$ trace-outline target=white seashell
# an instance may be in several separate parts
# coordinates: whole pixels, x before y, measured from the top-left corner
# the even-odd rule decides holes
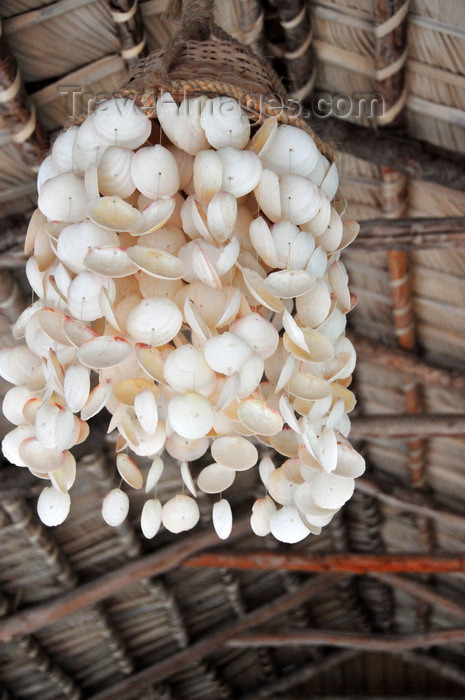
[[[282,124],[270,135],[266,142],[266,146],[260,154],[264,167],[272,170],[281,176],[292,172],[306,177],[314,168],[318,161],[319,152],[310,134],[294,126]]]
[[[145,247],[141,245],[137,245],[127,249],[126,253],[129,259],[140,269],[151,276],[163,279],[175,280],[183,278],[185,271],[184,264],[176,257],[164,251]]]
[[[331,211],[330,220],[328,224],[328,227],[322,235],[318,237],[318,244],[327,252],[332,252],[337,250],[341,244],[343,232],[343,224],[341,219],[334,207],[331,207]]]
[[[126,518],[129,511],[129,499],[126,493],[119,488],[115,488],[107,493],[103,501],[102,508],[102,516],[106,523],[112,527],[116,527],[122,524]]]
[[[214,242],[208,229],[208,225],[206,216],[203,211],[202,206],[195,195],[189,195],[187,199],[184,202],[181,209],[181,218],[184,232],[192,239],[196,239],[200,237],[211,243]]]
[[[287,390],[294,396],[310,401],[316,401],[327,397],[331,395],[331,388],[329,382],[316,375],[302,372],[298,372],[292,375],[287,385]]]
[[[36,437],[42,447],[52,449],[58,448],[55,439],[55,425],[60,409],[57,404],[44,403],[37,409],[35,420],[35,431]]]
[[[291,408],[288,398],[283,394],[279,400],[279,408],[281,415],[283,419],[289,426],[293,430],[300,435],[300,427],[295,415],[293,408]]]
[[[214,194],[208,205],[207,212],[207,224],[211,235],[217,243],[222,243],[229,239],[233,233],[237,217],[237,201],[234,195],[228,192],[219,191]]]
[[[276,222],[280,221],[282,217],[281,196],[280,182],[277,174],[273,171],[268,169],[264,169],[261,175],[259,182],[254,190],[255,197],[258,203],[260,208],[271,221]]]
[[[53,448],[49,448],[43,447],[35,437],[31,437],[23,440],[18,447],[18,453],[20,458],[27,466],[40,472],[47,473],[63,467],[66,457],[66,452]]]
[[[86,194],[88,199],[91,200],[98,198],[100,195],[98,180],[98,173],[97,166],[93,163],[91,163],[86,170],[84,175],[84,179]]]
[[[260,478],[264,486],[266,487],[269,478],[271,474],[275,469],[275,466],[271,458],[266,454],[261,460],[259,464],[259,472]]]
[[[63,131],[62,131],[54,141],[51,154],[53,162],[59,173],[60,172],[70,172],[73,168],[73,147],[78,131],[78,126],[73,126]]]
[[[221,159],[223,168],[221,189],[232,194],[236,198],[244,196],[253,190],[259,184],[262,173],[262,165],[260,160],[256,154],[251,151],[242,151],[229,147],[225,147],[217,152]]]
[[[63,324],[64,335],[73,346],[78,347],[89,340],[93,338],[97,337],[97,333],[89,326],[83,322],[75,320],[69,317],[65,317]]]
[[[263,282],[264,287],[272,294],[283,299],[293,299],[309,292],[315,286],[315,281],[313,277],[308,274],[305,270],[299,270],[288,269],[286,270],[280,270],[270,273]]]
[[[36,399],[36,393],[32,391],[23,385],[15,386],[8,390],[3,398],[2,407],[3,414],[7,420],[17,426],[24,423],[23,409],[27,402],[32,399]]]
[[[163,382],[163,371],[165,359],[161,353],[156,347],[143,343],[136,343],[134,347],[136,357],[139,364],[148,375],[155,380]]]
[[[109,147],[103,154],[98,166],[98,183],[99,191],[104,195],[117,195],[124,199],[130,196],[135,190],[135,185],[132,178],[131,170],[131,166],[133,155],[132,151],[118,147]]]
[[[255,250],[263,262],[270,267],[276,267],[278,263],[278,259],[276,246],[268,226],[263,217],[258,217],[251,222],[249,229],[249,234],[250,240]]]
[[[234,482],[236,476],[236,472],[221,465],[216,463],[213,463],[208,466],[203,468],[199,474],[197,482],[198,488],[205,493],[212,494],[216,494],[221,493],[231,486]]]
[[[180,466],[180,472],[183,483],[192,495],[195,497],[197,496],[197,491],[196,493],[195,485],[190,472],[189,465],[187,461],[183,461]]]
[[[179,392],[192,391],[196,391],[200,392],[210,384],[214,377],[214,373],[207,364],[201,351],[189,344],[176,348],[166,359],[163,370],[163,375],[166,382],[174,389]]]
[[[200,114],[207,100],[206,96],[196,97],[185,97],[179,108],[169,93],[165,93],[158,99],[156,104],[157,116],[161,126],[171,142],[180,149],[191,155],[196,155],[200,150],[208,148],[208,142],[200,122]]]
[[[172,255],[177,255],[178,252],[186,242],[186,239],[182,230],[174,226],[167,227],[160,227],[155,231],[145,235],[137,240],[137,245],[145,246],[150,248],[159,249]],[[167,200],[158,200],[162,202]]]
[[[278,346],[279,336],[277,331],[271,323],[257,313],[250,313],[238,319],[231,325],[230,330],[248,343],[253,349],[257,353],[264,359],[271,357],[275,352]]]
[[[74,364],[69,366],[65,373],[64,384],[64,397],[69,408],[75,413],[79,412],[84,406],[89,397],[90,389],[90,376],[89,369],[80,365]]]
[[[178,166],[174,157],[169,150],[160,145],[141,148],[134,155],[132,162],[132,178],[138,190],[143,194],[153,200],[157,200],[165,196],[171,197],[179,190],[180,178]]]
[[[81,419],[85,421],[97,414],[106,404],[109,398],[110,398],[112,386],[111,381],[105,380],[93,388],[84,406],[81,410]]]
[[[330,203],[336,195],[339,184],[339,179],[338,174],[337,167],[336,163],[333,163],[326,174],[323,181],[321,185],[321,189],[327,196]]]
[[[365,471],[365,459],[348,443],[344,443],[337,446],[337,465],[334,474],[343,477],[351,479],[361,476]]]
[[[88,252],[95,246],[118,246],[119,242],[117,234],[112,231],[105,230],[94,223],[90,221],[86,221],[65,227],[60,234],[57,243],[57,254],[61,261],[73,272],[78,273],[84,270],[86,266],[84,260]]]
[[[257,499],[252,508],[252,515],[250,521],[253,532],[258,536],[265,536],[270,533],[270,518],[276,511],[276,506],[272,499],[268,496],[263,497],[265,498]]]
[[[178,494],[166,502],[162,509],[162,522],[166,529],[175,534],[192,529],[198,522],[200,515],[198,506],[194,499],[185,495]]]
[[[119,453],[116,458],[116,464],[118,472],[122,479],[132,487],[136,489],[141,489],[143,485],[143,476],[135,462],[125,453]]]
[[[229,242],[223,247],[216,261],[215,266],[216,271],[219,276],[222,277],[228,273],[235,264],[238,258],[240,251],[240,245],[238,240],[234,235]]]
[[[142,209],[142,226],[137,230],[130,231],[131,235],[136,236],[143,236],[151,234],[165,225],[173,216],[175,208],[175,198],[169,197],[163,197],[152,202]]]
[[[281,431],[283,427],[283,421],[279,413],[263,401],[252,399],[248,399],[241,403],[237,411],[237,415],[241,423],[253,433],[267,436],[274,435]]]
[[[166,438],[165,448],[170,456],[181,461],[193,461],[203,456],[209,447],[209,438],[202,438],[194,440],[190,440],[182,437],[175,432]]]
[[[338,306],[343,313],[347,313],[351,307],[351,301],[350,292],[348,286],[348,276],[345,267],[341,261],[333,262],[328,269],[328,281],[330,285]]]
[[[228,376],[241,370],[252,355],[253,351],[252,347],[243,339],[237,335],[229,332],[225,332],[206,341],[203,349],[205,359],[208,365],[215,371]]]
[[[337,250],[337,252],[342,250],[352,243],[358,235],[360,229],[360,225],[356,221],[350,220],[344,220],[343,225],[343,234],[341,242]]]
[[[66,336],[64,330],[64,324],[66,317],[64,313],[58,310],[50,308],[41,308],[36,313],[36,318],[42,330],[47,334],[50,339],[54,340],[58,343],[65,345],[69,345],[69,341]]]
[[[92,273],[87,271],[83,271],[78,274],[71,283],[68,292],[68,306],[69,310],[74,317],[82,321],[92,321],[102,316],[99,297],[101,288],[105,285],[109,293],[109,298],[113,301],[115,297],[115,288],[114,283],[111,279],[107,279],[97,276]]]
[[[326,253],[321,246],[317,246],[314,251],[308,263],[306,268],[307,272],[313,276],[318,279],[322,277],[325,273],[327,269],[327,264],[328,262]]]
[[[62,172],[60,168],[55,164],[51,155],[49,155],[44,159],[39,168],[37,178],[37,190],[39,194],[44,183],[50,179],[54,178]]]
[[[35,429],[29,425],[21,424],[6,434],[2,442],[2,451],[4,456],[10,463],[20,467],[27,467],[26,462],[20,457],[19,450],[20,445],[27,439],[31,439],[35,438]]]
[[[280,183],[280,198],[283,218],[295,224],[301,224],[314,217],[318,210],[320,205],[320,195],[317,186],[306,178],[300,175],[295,175],[291,174],[282,176]]]
[[[223,164],[220,154],[212,150],[201,150],[195,157],[193,167],[193,182],[195,194],[200,201],[208,204],[216,193],[222,189],[223,171]]]
[[[312,170],[307,175],[316,185],[320,186],[326,174],[329,169],[330,165],[329,161],[322,153],[318,152],[318,159],[316,164]]]
[[[156,456],[153,460],[148,473],[146,483],[146,493],[148,493],[156,487],[163,473],[164,469],[164,465],[163,461],[160,456]]]
[[[188,439],[198,439],[204,437],[209,433],[213,426],[215,418],[215,413],[208,399],[196,392],[192,391],[188,391],[172,398],[168,406],[168,418],[171,426],[181,436]]]
[[[276,382],[275,391],[276,393],[280,392],[283,387],[287,384],[295,368],[295,358],[291,354],[287,354],[287,356],[282,367],[279,375]]]
[[[53,487],[45,487],[41,492],[37,504],[37,512],[41,521],[48,526],[55,526],[63,523],[69,513],[71,502],[69,494],[61,491]]]
[[[146,343],[157,346],[167,343],[175,337],[181,328],[182,322],[182,315],[175,303],[169,299],[160,297],[145,298],[131,310],[128,316],[126,325],[128,333],[132,336],[135,341]]]
[[[320,190],[320,203],[319,208],[315,216],[308,221],[300,225],[302,229],[316,236],[322,235],[326,230],[330,221],[331,211],[331,205],[325,193]]]
[[[238,373],[234,373],[225,380],[217,397],[215,408],[218,411],[224,411],[237,397],[240,386],[240,377]]]
[[[143,432],[136,420],[130,420],[130,428],[134,430],[136,441],[134,441],[134,435],[129,445],[134,453],[140,456],[153,458],[153,456],[162,450],[165,444],[166,436],[166,431],[162,422],[158,421],[155,432],[149,435]],[[123,426],[118,426],[121,433],[122,429]],[[126,422],[129,422],[129,417]]]
[[[79,442],[81,427],[79,420],[69,408],[62,408],[59,411],[55,421],[55,441],[56,447],[60,450],[66,450],[70,449]]]
[[[143,430],[148,434],[152,434],[156,429],[158,421],[158,410],[155,397],[152,391],[147,388],[137,394],[134,401],[134,408],[136,416]]]
[[[302,230],[294,239],[289,249],[288,257],[286,266],[290,269],[305,269],[315,248],[315,241],[313,236]]]
[[[240,290],[233,287],[223,287],[223,291],[228,296],[225,305],[220,310],[213,324],[218,328],[231,324],[236,317],[239,311],[242,299],[242,295]]]
[[[108,335],[96,337],[80,346],[77,351],[77,359],[85,366],[94,369],[104,369],[114,367],[124,361],[131,355],[132,349],[131,344],[126,340],[122,338]]]
[[[250,395],[258,386],[262,378],[264,370],[264,360],[259,354],[254,353],[250,359],[249,359],[240,371],[240,383],[238,393],[238,398],[244,398]]]
[[[158,388],[151,380],[144,377],[138,377],[130,376],[136,368],[134,366],[134,360],[131,356],[127,364],[126,362],[117,368],[118,374],[113,376],[114,383],[112,392],[114,400],[126,406],[134,406],[137,395],[146,389],[149,389],[156,399],[159,394]],[[108,372],[104,375],[108,379]],[[132,367],[127,365],[131,363]]]
[[[270,473],[266,485],[266,487],[270,495],[275,501],[281,505],[290,505],[294,503],[294,495],[297,488],[297,484],[289,479],[282,465]]]
[[[315,286],[305,294],[296,298],[296,309],[299,320],[307,326],[315,328],[324,322],[330,312],[331,304],[331,299],[330,290],[326,281],[321,279],[316,281]]]
[[[151,133],[151,121],[135,103],[135,101],[128,98],[115,98],[102,102],[91,116],[90,122],[92,130],[101,142],[109,145],[132,149],[139,148],[147,140]]]
[[[36,313],[43,308],[43,301],[38,300],[25,309],[19,316],[14,324],[12,328],[13,337],[17,340],[24,338],[29,322]]]
[[[265,287],[263,278],[254,270],[243,267],[241,270],[243,278],[247,288],[252,296],[262,305],[269,309],[278,313],[282,312],[284,308],[282,301],[277,296],[273,294]]]
[[[108,144],[103,143],[102,139],[96,135],[92,127],[93,115],[90,115],[80,126],[74,139],[72,155],[73,157],[73,172],[79,175],[83,175],[91,164],[98,165],[100,159],[108,146]]]
[[[113,231],[127,231],[131,232],[141,229],[143,225],[143,218],[140,212],[118,196],[114,195],[96,198],[90,201],[87,207],[87,214],[92,221],[97,225]]]
[[[67,221],[72,222],[81,220],[86,217],[87,196],[83,180],[73,173],[62,173],[46,181],[42,186],[39,194],[38,205],[41,212],[49,219],[57,221]]]
[[[277,257],[277,266],[281,268],[287,267],[291,248],[294,243],[301,232],[297,226],[288,221],[280,221],[273,225],[271,229],[272,238],[275,246]]]
[[[157,499],[153,498],[146,501],[142,509],[141,516],[141,529],[144,536],[148,539],[152,539],[158,533],[162,520],[162,503]]]
[[[193,176],[193,169],[194,157],[183,150],[180,149],[173,145],[168,145],[168,149],[175,159],[178,167],[180,178],[179,190],[185,190],[191,184]]]
[[[269,143],[271,143],[278,127],[278,121],[276,117],[267,117],[263,122],[260,127],[255,133],[249,144],[248,148],[253,151],[258,155],[263,156],[265,153]]]
[[[4,348],[0,349],[0,374],[7,382],[18,385],[27,383],[35,371],[40,365],[40,358],[35,355],[26,345],[21,345],[11,348]]]
[[[211,449],[211,453],[214,460],[222,466],[235,471],[240,471],[247,470],[254,466],[258,459],[258,452],[255,446],[248,440],[240,436],[225,436],[214,439]]]
[[[216,149],[220,149],[224,147],[233,147],[239,149],[245,148],[250,138],[250,122],[238,103],[234,98],[225,96],[218,96],[208,100],[202,110],[200,117],[200,123],[204,131],[209,144]]]
[[[125,249],[115,245],[105,245],[90,248],[85,255],[83,263],[85,268],[97,275],[107,277],[118,278],[130,275],[137,271],[137,267],[130,259],[127,254]]]
[[[302,522],[297,509],[294,505],[287,505],[276,511],[270,518],[270,530],[272,535],[278,540],[285,543],[293,544],[301,541],[310,534],[309,528]]]
[[[322,471],[316,474],[311,483],[312,489],[312,498],[315,504],[322,508],[333,509],[337,509],[343,506],[352,496],[354,489],[354,479],[326,473]]]
[[[229,503],[226,499],[222,499],[213,505],[212,514],[212,520],[215,531],[220,539],[224,540],[228,538],[231,533],[233,520],[232,515],[231,507]]]

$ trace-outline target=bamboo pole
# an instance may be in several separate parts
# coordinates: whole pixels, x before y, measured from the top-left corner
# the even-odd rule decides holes
[[[369,554],[349,553],[279,551],[271,552],[264,550],[243,550],[230,552],[204,552],[190,557],[182,562],[183,567],[208,568],[228,568],[250,570],[285,570],[307,572],[342,572],[354,574],[382,573],[386,572],[405,573],[465,573],[465,555],[458,555],[447,553],[422,554],[410,553]]]
[[[166,659],[149,666],[135,673],[129,678],[119,682],[110,687],[105,689],[90,697],[90,700],[128,700],[136,693],[149,685],[164,679],[178,672],[180,668],[190,665],[209,654],[214,652],[229,639],[235,635],[284,614],[303,603],[319,593],[325,591],[332,585],[342,580],[341,574],[329,574],[316,577],[306,582],[295,591],[290,593],[286,593],[270,602],[265,604],[242,617],[222,626],[212,633],[203,637],[198,641],[190,646]]]
[[[461,620],[465,620],[465,605],[454,600],[440,593],[430,585],[421,581],[407,577],[398,576],[391,573],[379,572],[372,572],[371,575],[383,582],[429,604],[434,605],[439,607],[454,618]]]
[[[351,249],[376,250],[410,250],[465,247],[465,217],[427,217],[421,218],[375,219],[360,222],[360,232],[351,245]]]
[[[367,634],[315,629],[311,630],[305,630],[284,627],[278,630],[274,629],[254,630],[244,632],[233,637],[226,643],[228,647],[235,648],[268,647],[320,646],[337,647],[347,649],[356,649],[361,651],[397,653],[414,649],[427,648],[434,646],[461,644],[465,643],[465,628],[443,629],[429,632],[399,635],[393,635]]]

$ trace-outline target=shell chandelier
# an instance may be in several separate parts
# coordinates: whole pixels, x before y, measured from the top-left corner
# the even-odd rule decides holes
[[[174,534],[193,528],[200,519],[195,490],[216,495],[211,518],[219,538],[227,539],[232,527],[231,506],[223,494],[233,485],[238,471],[258,469],[264,493],[252,506],[251,527],[258,536],[271,535],[289,544],[321,531],[354,492],[354,479],[364,472],[364,460],[347,441],[355,398],[348,387],[355,364],[355,350],[345,335],[346,315],[353,303],[340,253],[357,236],[357,223],[341,220],[335,198],[338,187],[338,173],[304,130],[269,117],[259,127],[252,124],[233,97],[186,97],[179,106],[167,93],[156,101],[157,119],[152,120],[131,100],[118,97],[103,103],[81,124],[60,133],[38,173],[38,207],[31,219],[26,238],[27,278],[38,300],[23,312],[13,328],[18,346],[0,350],[0,374],[13,385],[3,400],[4,415],[16,426],[3,440],[3,453],[11,463],[49,481],[38,498],[38,514],[46,525],[59,525],[67,516],[77,467],[71,449],[89,434],[87,420],[105,408],[111,415],[109,431],[117,430],[116,470],[129,487],[147,490],[147,499],[141,513],[142,533],[153,538],[162,524]],[[178,463],[186,491],[161,504],[155,493],[167,456]],[[128,514],[129,498],[120,487],[106,494],[101,512],[108,525],[119,526]],[[188,463],[203,457],[205,464],[194,483]],[[148,458],[152,462],[145,483],[139,465]]]

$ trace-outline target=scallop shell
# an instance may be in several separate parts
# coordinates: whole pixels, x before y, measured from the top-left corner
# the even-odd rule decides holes
[[[145,538],[152,539],[158,533],[162,520],[162,503],[157,499],[153,498],[146,501],[142,509],[141,516],[141,529]]]
[[[134,207],[120,197],[115,195],[111,195],[98,198],[90,201],[87,207],[87,213],[90,219],[97,225],[112,231],[127,231],[131,232],[141,229],[143,225],[143,218],[140,212]]]
[[[181,279],[185,273],[184,263],[175,256],[162,250],[136,245],[126,250],[127,257],[140,269],[151,276],[158,278],[172,280]]]
[[[263,278],[254,270],[243,267],[241,270],[243,278],[247,288],[254,299],[267,308],[278,313],[282,312],[284,308],[282,301],[277,296],[273,294],[265,287]]]
[[[263,375],[264,369],[264,361],[262,357],[256,353],[253,353],[252,357],[249,359],[240,371],[240,383],[238,393],[238,398],[244,398],[252,394],[259,385]]]
[[[79,175],[83,175],[91,164],[98,165],[99,161],[108,145],[104,143],[95,133],[92,127],[92,114],[79,126],[73,145],[73,171]]]
[[[312,496],[314,503],[322,508],[337,509],[343,506],[351,497],[354,490],[354,479],[342,477],[335,474],[329,474],[325,472],[318,472],[312,480]]]
[[[105,230],[91,221],[87,221],[79,223],[73,224],[64,228],[59,235],[57,243],[57,254],[61,261],[73,272],[78,273],[84,270],[86,267],[84,260],[90,249],[99,246],[118,246],[119,242],[117,234],[112,231]]]
[[[101,142],[109,145],[132,149],[139,148],[150,136],[152,127],[150,119],[146,115],[135,103],[135,101],[128,98],[115,98],[102,102],[91,116],[90,123],[93,131]]]
[[[278,121],[276,117],[272,116],[265,119],[258,130],[255,133],[248,147],[258,155],[264,155],[267,148],[273,139],[278,127]]]
[[[39,168],[37,179],[37,190],[40,194],[40,192],[44,183],[60,174],[61,170],[55,164],[51,155],[49,155],[44,159]]]
[[[103,286],[107,287],[110,299],[114,301],[115,293],[115,287],[113,281],[109,279],[105,279],[87,271],[83,271],[78,274],[71,283],[68,292],[68,306],[69,310],[74,317],[82,321],[92,321],[102,316],[99,298],[100,291]]]
[[[262,174],[262,165],[260,160],[256,154],[251,151],[242,151],[229,147],[225,147],[218,151],[223,167],[221,189],[232,194],[236,198],[241,197],[253,191],[258,184]]]
[[[147,205],[141,212],[142,216],[142,224],[139,229],[130,231],[131,235],[136,236],[144,236],[149,235],[163,227],[173,216],[175,208],[175,199],[171,197],[162,197]]]
[[[308,179],[300,175],[289,174],[282,177],[280,181],[280,198],[283,218],[297,225],[305,222],[314,217],[318,210],[320,205],[320,195],[317,186]]]
[[[286,543],[293,544],[301,541],[310,534],[309,528],[302,522],[297,509],[294,505],[287,505],[276,511],[270,518],[270,529],[271,533],[278,541]]]
[[[233,520],[231,508],[229,503],[226,499],[222,499],[213,505],[212,514],[212,520],[215,531],[220,539],[224,540],[228,538],[231,533]]]
[[[6,434],[2,441],[2,451],[4,456],[10,463],[19,467],[27,467],[26,462],[20,457],[19,450],[20,445],[27,439],[31,439],[35,438],[35,429],[29,425],[21,424]]]
[[[132,178],[131,170],[131,166],[133,155],[132,151],[119,147],[112,146],[104,152],[98,166],[98,184],[101,195],[117,195],[124,199],[128,197],[134,192],[136,188]]]
[[[327,252],[332,252],[337,250],[341,244],[343,233],[343,224],[341,219],[334,207],[331,207],[331,214],[327,229],[322,235],[318,237],[318,244]]]
[[[157,486],[158,482],[162,475],[164,470],[164,463],[160,456],[156,456],[153,460],[147,475],[146,484],[146,493],[148,493]]]
[[[82,420],[88,420],[99,412],[106,404],[110,397],[111,393],[112,385],[110,381],[106,380],[103,381],[92,389],[86,402],[81,410],[81,416]]]
[[[116,527],[122,524],[126,518],[129,511],[129,499],[126,493],[119,488],[115,488],[107,493],[103,501],[102,508],[102,516],[106,523],[112,527]]]
[[[309,273],[304,270],[296,269],[288,269],[284,270],[280,270],[270,273],[263,282],[264,287],[272,294],[282,299],[293,299],[309,292],[315,286],[315,280]]]
[[[19,445],[18,451],[20,459],[29,467],[43,473],[48,473],[60,468],[65,464],[66,452],[53,448],[47,448],[42,446],[36,437],[25,438]]]
[[[211,150],[201,150],[195,157],[193,167],[193,179],[194,191],[199,200],[207,204],[210,202],[214,195],[222,189],[223,169],[222,158],[218,152]]]
[[[63,221],[74,222],[82,220],[86,217],[87,198],[84,181],[73,173],[62,173],[46,181],[41,187],[38,200],[38,206],[41,212],[49,219],[57,221]]]
[[[174,157],[170,151],[161,145],[157,145],[140,149],[134,155],[132,162],[132,178],[138,190],[143,194],[153,200],[166,196],[171,197],[179,190],[180,178],[178,166]]]
[[[336,163],[333,163],[326,174],[323,181],[321,185],[321,189],[327,196],[329,201],[332,201],[336,194],[339,184],[339,179],[338,174],[337,167]]]
[[[207,100],[202,110],[200,117],[200,123],[204,131],[209,144],[216,149],[220,149],[226,147],[231,147],[241,149],[247,145],[250,137],[250,122],[238,103],[234,98],[225,96],[218,96]]]
[[[215,418],[215,413],[208,399],[194,391],[188,391],[172,398],[168,406],[168,417],[171,427],[182,437],[189,439],[198,439],[204,437],[209,433],[213,426]]]
[[[70,511],[71,501],[69,494],[61,491],[53,487],[45,487],[41,492],[37,504],[37,512],[40,519],[46,526],[56,526],[63,523]]]
[[[64,382],[64,397],[69,408],[75,413],[80,411],[84,406],[89,396],[90,390],[90,376],[89,369],[79,364],[73,364],[68,367],[65,373]]]
[[[237,200],[230,192],[217,191],[209,202],[207,213],[207,224],[211,235],[217,243],[222,243],[229,239],[233,233],[237,217]]]
[[[252,508],[252,515],[250,521],[253,532],[258,536],[265,536],[270,533],[270,518],[276,511],[276,506],[270,496],[265,496],[264,498],[258,499],[255,502]]]
[[[281,176],[290,173],[308,176],[317,164],[319,152],[311,136],[301,129],[291,125],[282,124],[272,132],[266,142],[266,146],[260,154],[264,167],[272,170]]]
[[[162,297],[153,297],[144,299],[131,310],[127,318],[127,330],[134,340],[139,342],[157,346],[167,343],[175,337],[181,328],[182,322],[182,315],[175,303],[169,299]]]
[[[85,343],[78,348],[77,355],[78,360],[85,366],[94,369],[104,369],[117,366],[129,357],[132,351],[131,344],[126,340],[122,338],[114,336],[99,336]]]
[[[188,344],[175,349],[166,359],[163,370],[164,380],[175,390],[181,392],[190,391],[201,391],[209,385],[215,376],[214,373],[205,360],[203,353],[192,345]]]
[[[228,376],[241,370],[252,355],[253,350],[249,343],[237,335],[230,332],[225,332],[206,341],[203,349],[205,359],[208,365],[215,371]]]
[[[277,267],[278,263],[278,257],[275,243],[269,228],[263,217],[258,217],[251,222],[249,229],[249,234],[250,240],[255,250],[263,262],[270,267]]]
[[[305,294],[300,296],[296,300],[296,309],[299,320],[307,326],[315,328],[324,322],[330,312],[331,304],[331,299],[330,290],[325,280],[317,280],[315,286]]]
[[[185,97],[179,108],[169,93],[165,93],[158,99],[156,104],[157,114],[161,127],[172,143],[185,152],[194,156],[201,150],[208,148],[208,142],[206,138],[205,133],[200,123],[200,114],[207,100],[205,96],[190,98],[192,97]]]
[[[300,225],[302,229],[316,236],[323,235],[329,224],[331,213],[331,205],[325,193],[320,190],[320,202],[318,211],[310,220]]]
[[[231,332],[239,336],[249,344],[255,352],[265,359],[271,357],[275,352],[278,346],[279,336],[273,325],[258,313],[250,313],[236,320],[230,327]]]
[[[271,221],[276,222],[280,221],[282,217],[281,196],[280,184],[278,176],[274,171],[268,169],[264,169],[257,185],[254,190],[255,197],[258,203],[260,208]]]
[[[241,423],[247,428],[255,434],[269,436],[279,433],[283,427],[283,421],[279,413],[263,401],[253,399],[249,399],[242,402],[238,408],[237,415]]]
[[[198,522],[200,515],[198,506],[194,499],[185,495],[178,494],[166,502],[162,509],[162,522],[166,529],[173,533],[178,533],[192,529]]]
[[[122,479],[132,487],[136,489],[141,489],[143,485],[143,476],[135,462],[125,453],[119,453],[116,458],[116,464],[118,472]]]
[[[258,459],[258,452],[255,446],[251,442],[240,436],[226,436],[215,439],[211,447],[211,453],[214,460],[222,466],[235,471],[240,471],[247,470],[254,466]]]
[[[90,248],[87,252],[84,258],[84,267],[97,275],[106,277],[117,278],[128,276],[137,271],[137,267],[128,256],[125,249],[115,245],[104,245]]]
[[[216,494],[221,493],[231,486],[234,482],[236,476],[236,472],[221,465],[216,463],[213,463],[203,468],[199,474],[197,482],[198,488],[205,493],[212,494]]]
[[[176,433],[174,433],[166,438],[165,448],[170,456],[181,461],[193,461],[203,456],[206,452],[209,446],[209,438],[202,438],[194,440],[187,439],[182,437]]]
[[[73,126],[60,133],[54,141],[51,154],[53,162],[59,172],[70,172],[73,168],[73,147],[78,131],[78,126]]]

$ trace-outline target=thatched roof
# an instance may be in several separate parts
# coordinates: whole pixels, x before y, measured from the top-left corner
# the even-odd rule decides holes
[[[463,4],[433,0],[307,0],[216,0],[215,18],[228,32],[273,62],[290,93],[303,101],[314,129],[337,150],[349,215],[364,222],[358,242],[343,256],[359,301],[348,322],[360,357],[354,381],[358,402],[353,434],[369,465],[351,501],[320,534],[290,548],[249,534],[248,511],[259,486],[244,472],[230,498],[237,523],[230,541],[220,547],[211,526],[209,498],[200,499],[201,521],[194,533],[184,537],[162,532],[151,542],[142,539],[137,519],[143,497],[132,491],[129,522],[118,528],[107,527],[100,515],[101,496],[115,485],[110,443],[96,425],[88,446],[81,447],[71,515],[62,526],[49,530],[39,522],[34,506],[41,487],[29,473],[2,463],[0,474],[0,699],[125,698],[176,700],[348,697],[463,697],[465,684],[465,515],[465,313],[465,167],[465,17]],[[166,0],[94,0],[2,0],[0,52],[0,346],[12,345],[11,324],[29,302],[22,250],[27,218],[36,204],[36,171],[49,141],[71,114],[64,92],[76,89],[76,112],[85,110],[85,94],[110,93],[120,86],[139,57],[164,45],[179,25],[165,16]],[[314,115],[315,95],[378,95],[384,109],[378,116],[348,117]],[[160,487],[164,496],[182,488],[178,468],[173,463]]]

